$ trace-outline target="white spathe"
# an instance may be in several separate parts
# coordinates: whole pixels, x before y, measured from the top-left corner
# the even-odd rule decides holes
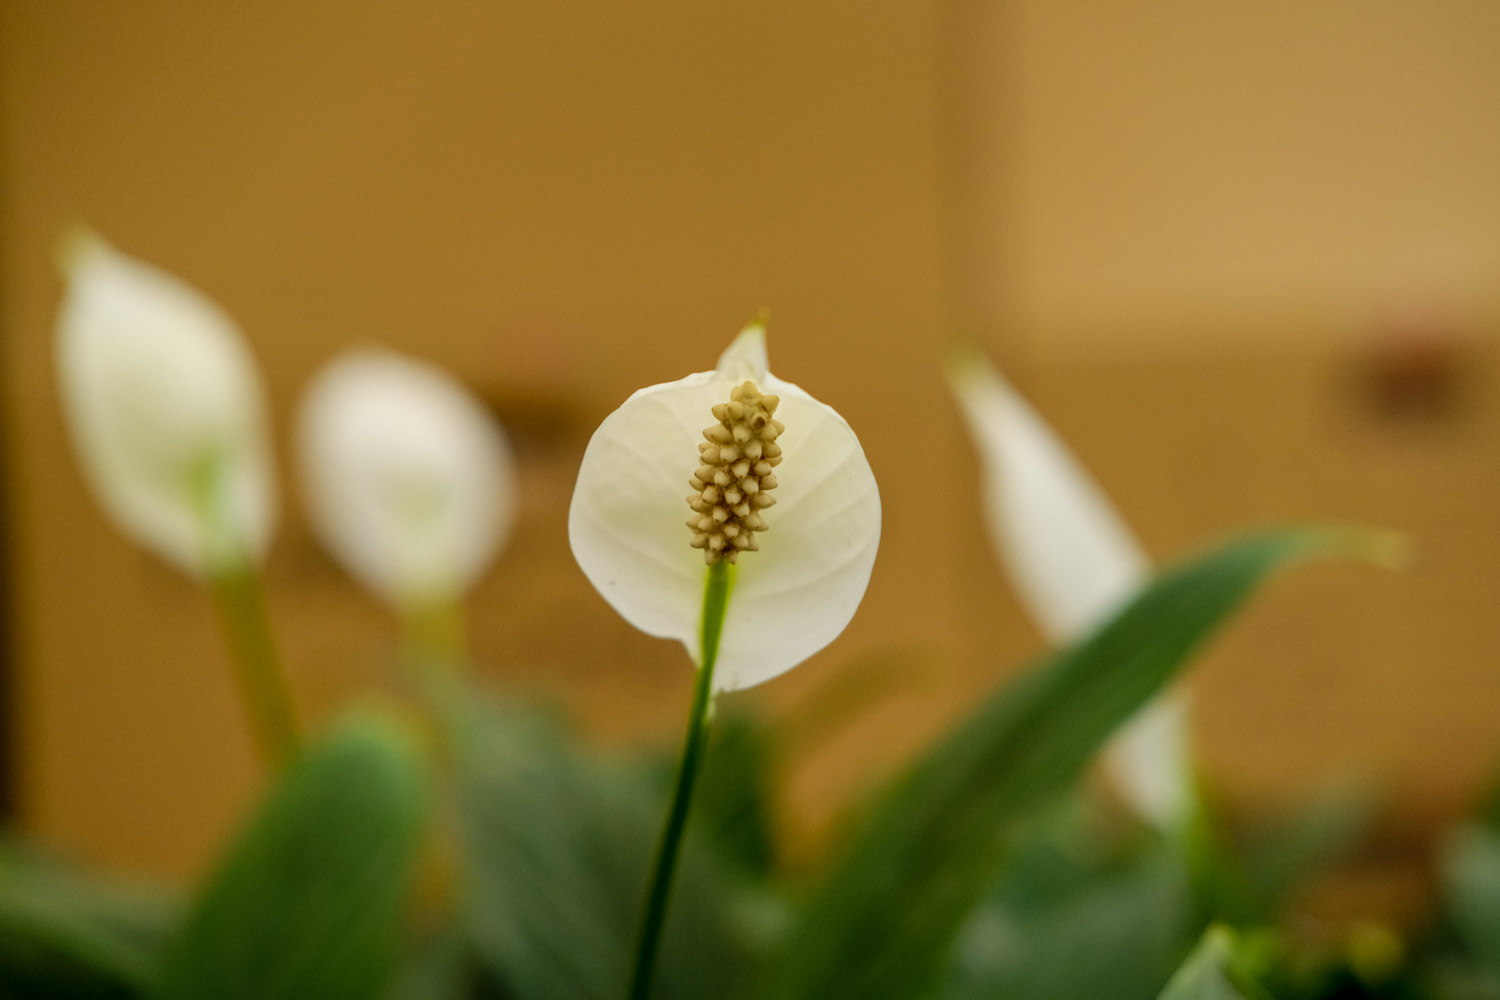
[[[354,578],[397,608],[454,601],[489,567],[508,538],[517,510],[514,461],[503,431],[474,396],[438,368],[384,349],[366,348],[345,353],[324,367],[305,392],[298,418],[300,479],[307,513],[320,541]]]
[[[119,252],[91,232],[73,234],[62,249],[62,266],[68,283],[57,326],[56,357],[61,397],[71,437],[86,476],[106,512],[124,533],[190,574],[202,578],[261,558],[271,538],[275,513],[274,484],[263,393],[256,368],[239,328],[221,308],[178,278]]]
[[[586,449],[570,508],[569,535],[574,556],[590,581],[626,620],[648,634],[680,640],[696,664],[706,571],[702,551],[690,547],[688,481],[697,468],[702,430],[714,422],[712,406],[729,401],[731,389],[747,379],[781,400],[775,415],[786,427],[777,441],[783,448],[774,505],[762,514],[770,528],[758,535],[760,550],[740,554],[713,680],[716,691],[736,690],[763,682],[802,662],[832,641],[850,621],[866,590],[879,542],[881,507],[875,479],[855,433],[836,411],[768,371],[764,328],[756,323],[746,328],[722,355],[716,369],[637,391],[601,423]]]
[[[1114,507],[1053,431],[984,358],[970,355],[957,358],[949,366],[949,380],[980,454],[984,511],[992,540],[1025,607],[1051,642],[1062,644],[1079,639],[1109,618],[1145,584],[1151,575],[1150,562]],[[1113,741],[1106,758],[1124,796],[1138,812],[1161,827],[1173,826],[1192,802],[1185,695],[1174,690],[1147,705]]]

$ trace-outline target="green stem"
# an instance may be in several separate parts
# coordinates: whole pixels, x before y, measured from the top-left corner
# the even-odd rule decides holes
[[[408,664],[414,669],[424,673],[441,672],[446,674],[459,668],[468,660],[466,625],[462,605],[457,599],[436,598],[405,602],[400,611],[403,650]]]
[[[460,686],[468,659],[467,632],[462,605],[457,598],[405,601],[399,611],[401,634],[400,664],[403,681],[411,687],[425,707],[434,713],[434,718],[443,716]]]
[[[301,741],[292,700],[279,665],[260,581],[253,565],[242,564],[216,569],[209,578],[216,611],[228,645],[231,660],[257,743],[266,762],[274,767],[289,763],[299,753]]]
[[[701,662],[696,679],[683,750],[670,809],[658,849],[643,917],[629,994],[630,1000],[646,1000],[655,968],[673,878],[686,826],[694,783],[707,745],[708,727],[713,701],[713,676],[726,609],[733,582],[733,564],[721,559],[711,565],[707,571],[700,628]]]

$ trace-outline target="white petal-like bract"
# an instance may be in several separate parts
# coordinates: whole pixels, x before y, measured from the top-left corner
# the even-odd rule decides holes
[[[1017,392],[981,359],[968,358],[953,366],[950,379],[980,454],[985,517],[994,542],[1023,601],[1046,635],[1056,642],[1070,641],[1101,623],[1148,579],[1151,565],[1116,510],[1049,427]]]
[[[982,358],[968,355],[950,365],[950,382],[980,454],[984,509],[993,542],[1024,605],[1048,639],[1060,644],[1074,641],[1100,625],[1136,593],[1151,575],[1150,563],[1117,511],[1056,435],[1021,396]],[[1143,815],[1162,826],[1172,825],[1191,800],[1185,697],[1180,692],[1170,692],[1144,708],[1112,742],[1107,759],[1125,797]]]
[[[776,504],[763,513],[769,528],[758,536],[759,550],[741,553],[724,625],[713,685],[720,691],[750,687],[788,670],[830,643],[850,621],[868,584],[879,541],[881,509],[877,485],[855,433],[836,411],[768,371],[763,327],[751,325],[726,349],[716,369],[637,391],[601,423],[586,449],[570,508],[569,535],[575,558],[592,583],[627,621],[651,635],[680,640],[697,663],[705,574],[703,552],[690,546],[688,482],[697,468],[703,429],[714,422],[712,407],[729,401],[731,389],[747,380],[780,399],[782,462],[776,469]]]
[[[270,540],[274,516],[274,490],[263,394],[256,369],[239,329],[222,309],[179,279],[121,253],[91,233],[73,236],[62,253],[67,289],[59,317],[56,351],[60,390],[71,436],[85,473],[106,512],[126,534],[192,575],[202,577],[261,557]]]
[[[508,537],[516,512],[515,472],[510,447],[498,424],[467,390],[435,367],[380,348],[349,351],[324,367],[305,393],[298,419],[300,481],[309,519],[323,544],[357,580],[398,608],[456,599],[491,564]]]

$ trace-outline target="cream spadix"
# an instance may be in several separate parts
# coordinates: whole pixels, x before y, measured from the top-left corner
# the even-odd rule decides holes
[[[125,534],[195,577],[211,576],[259,560],[270,541],[274,518],[274,487],[263,394],[256,368],[237,325],[220,307],[178,278],[115,250],[96,234],[76,233],[63,247],[62,263],[68,286],[58,321],[56,353],[61,396],[72,440],[85,474],[105,511]]]
[[[305,393],[298,420],[300,478],[308,514],[321,542],[357,580],[398,608],[453,602],[490,565],[507,539],[516,512],[515,475],[510,448],[498,424],[466,389],[435,367],[386,350],[364,349],[346,353],[323,368]]]
[[[968,355],[955,358],[949,366],[950,383],[974,440],[980,458],[984,511],[993,543],[1025,607],[1049,639],[1058,644],[1075,641],[1100,624],[1129,600],[1151,575],[1150,562],[1112,504],[1046,423],[983,357]],[[1112,742],[1106,759],[1123,795],[1140,814],[1163,828],[1175,824],[1192,802],[1185,697],[1173,691],[1149,704]]]
[[[714,406],[712,412],[716,422],[703,430],[704,443],[699,444],[699,467],[687,483],[693,491],[686,499],[694,515],[688,521],[693,547],[702,549],[707,565],[722,559],[735,563],[740,552],[759,550],[756,534],[769,528],[762,512],[776,502],[772,491],[779,485],[773,471],[782,461],[782,448],[775,442],[785,425],[773,418],[780,398],[760,392],[751,380],[731,389],[729,402]]]
[[[750,687],[788,670],[830,643],[850,621],[866,589],[878,547],[881,509],[877,485],[856,435],[837,411],[769,372],[763,326],[748,326],[722,355],[715,369],[637,391],[601,423],[586,449],[570,507],[569,534],[575,558],[596,589],[632,624],[649,634],[679,640],[698,662],[706,562],[735,553],[735,577],[721,636],[714,686],[718,691]]]

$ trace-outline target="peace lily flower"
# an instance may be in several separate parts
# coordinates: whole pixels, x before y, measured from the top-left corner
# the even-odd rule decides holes
[[[732,562],[736,572],[713,677],[715,690],[734,690],[758,684],[795,666],[831,642],[851,619],[866,589],[878,547],[881,509],[876,483],[855,433],[835,410],[769,372],[763,325],[749,325],[722,355],[715,369],[637,391],[601,424],[586,449],[570,507],[569,534],[575,558],[592,583],[625,619],[648,634],[679,640],[696,663],[702,663],[700,627],[706,563]]]
[[[307,391],[300,410],[298,432],[302,485],[309,517],[322,543],[356,579],[400,610],[455,602],[492,562],[507,539],[516,513],[515,475],[510,448],[500,427],[468,391],[435,367],[386,350],[366,349],[349,352],[326,366]]]
[[[1147,581],[1151,572],[1150,562],[1114,507],[1043,420],[985,359],[976,354],[955,357],[949,367],[949,380],[980,454],[985,515],[992,540],[1025,607],[1051,641],[1060,645],[1081,638],[1113,614]],[[1123,795],[1140,814],[1163,829],[1177,825],[1193,802],[1189,757],[1185,697],[1178,691],[1154,700],[1113,740],[1107,759]]]
[[[68,289],[59,315],[56,348],[60,392],[71,437],[86,476],[107,515],[128,536],[207,585],[213,596],[254,732],[267,760],[280,763],[293,758],[300,744],[294,708],[278,664],[256,570],[270,540],[274,516],[274,486],[262,387],[241,332],[221,308],[179,279],[117,251],[96,234],[80,232],[66,242],[61,256]]]
[[[85,474],[105,511],[125,534],[191,575],[202,578],[260,559],[269,543],[274,519],[274,490],[262,388],[241,332],[220,307],[179,279],[121,253],[93,233],[79,233],[66,243],[61,258],[68,286],[58,321],[56,352],[61,397],[71,436]]]
[[[629,993],[632,1000],[647,998],[681,840],[716,692],[748,687],[780,674],[824,647],[846,627],[866,589],[879,542],[880,504],[875,480],[854,433],[839,414],[801,389],[769,373],[763,325],[746,326],[712,370],[640,390],[603,421],[586,449],[570,508],[569,534],[576,560],[595,587],[628,621],[649,634],[678,639],[699,667],[673,798],[650,882]]]

